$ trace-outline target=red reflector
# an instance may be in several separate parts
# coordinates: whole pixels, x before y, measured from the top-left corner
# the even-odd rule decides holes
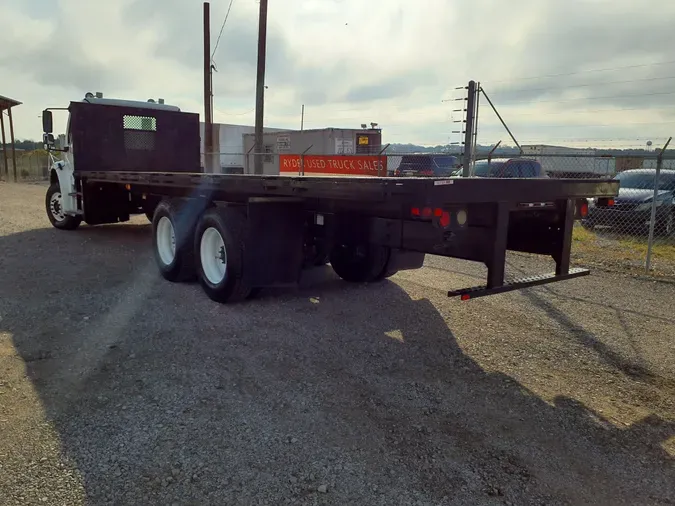
[[[422,211],[422,216],[426,218],[428,218],[432,216],[432,209],[429,207],[424,207]]]
[[[461,295],[461,300],[464,301],[468,300],[470,299],[470,295],[468,294],[465,294]]]
[[[586,217],[588,214],[588,203],[584,201],[581,205],[580,209],[580,213],[582,217]]]
[[[420,216],[420,208],[416,207],[413,207],[411,210],[411,214],[414,216]]]
[[[446,211],[443,211],[441,216],[439,220],[439,224],[444,228],[447,228],[450,224],[450,213]]]
[[[610,206],[614,206],[615,204],[615,203],[614,199],[608,199],[607,201],[607,205]]]
[[[443,213],[443,210],[439,208],[435,208],[433,212],[434,216],[437,217],[441,217]]]

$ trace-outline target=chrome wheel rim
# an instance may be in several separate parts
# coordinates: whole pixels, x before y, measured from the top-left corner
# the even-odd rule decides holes
[[[209,227],[203,231],[200,243],[200,259],[203,273],[207,281],[214,285],[220,284],[226,278],[227,264],[227,254],[223,238],[219,231],[213,227]]]
[[[157,249],[160,259],[164,265],[168,266],[174,261],[176,250],[176,243],[174,227],[171,221],[167,216],[162,216],[158,222],[156,231],[157,245]]]
[[[54,219],[59,222],[63,221],[66,217],[63,208],[62,200],[62,196],[60,192],[56,192],[51,195],[50,202],[50,211]]]

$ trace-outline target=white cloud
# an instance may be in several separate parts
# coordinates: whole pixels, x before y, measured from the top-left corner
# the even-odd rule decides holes
[[[306,127],[357,126],[363,122],[378,121],[386,141],[434,144],[457,140],[451,112],[459,103],[440,101],[462,93],[452,89],[474,79],[481,81],[520,141],[554,142],[572,139],[663,138],[675,131],[675,64],[657,64],[675,59],[670,53],[675,6],[652,0],[578,1],[419,0],[415,2],[400,0],[269,0],[266,125],[286,127],[299,127],[301,103],[306,103]],[[40,138],[39,113],[46,106],[65,106],[69,100],[80,99],[86,91],[102,91],[105,95],[132,99],[163,98],[190,111],[202,111],[202,0],[120,0],[113,2],[93,2],[82,0],[0,0],[3,29],[0,33],[0,93],[24,102],[14,110],[17,138]],[[216,122],[253,123],[258,3],[251,0],[235,0],[215,58],[219,70],[214,76]],[[509,138],[483,100],[481,104],[479,142],[486,144]],[[212,44],[214,44],[229,1],[212,1]],[[633,68],[599,72],[588,71],[628,66]],[[525,78],[561,74],[544,80]]]

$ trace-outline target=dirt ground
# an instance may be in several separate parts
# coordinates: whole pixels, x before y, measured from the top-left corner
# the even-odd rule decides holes
[[[328,267],[309,271],[298,289],[264,291],[258,299],[227,307],[209,301],[196,284],[172,284],[161,279],[152,260],[150,227],[142,216],[127,224],[80,228],[72,233],[51,229],[43,210],[45,185],[0,185],[0,505],[152,504],[162,505],[283,504],[384,505],[675,504],[675,284],[617,273],[597,272],[586,278],[465,302],[446,298],[447,290],[480,283],[481,266],[430,256],[424,269],[401,273],[380,284],[356,286],[341,282]],[[515,255],[510,258],[510,273],[547,270],[549,263]]]

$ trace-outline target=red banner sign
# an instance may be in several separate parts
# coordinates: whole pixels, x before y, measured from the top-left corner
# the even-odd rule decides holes
[[[330,175],[379,176],[387,176],[387,157],[374,155],[304,155],[301,160],[301,155],[279,155],[280,175],[303,174],[301,163],[304,165],[304,175]]]

